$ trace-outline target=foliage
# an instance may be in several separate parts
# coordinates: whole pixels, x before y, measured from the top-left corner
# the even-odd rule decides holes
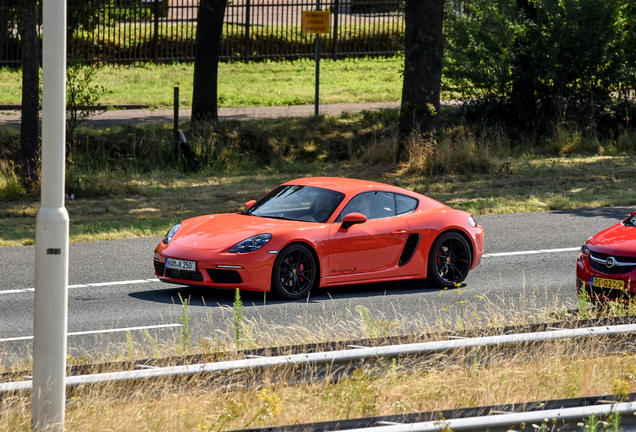
[[[192,330],[190,326],[190,318],[188,308],[189,303],[189,299],[182,299],[182,313],[180,317],[181,327],[181,332],[179,338],[179,343],[180,351],[184,353],[187,352],[192,342]]]
[[[636,16],[632,2],[621,0],[534,0],[526,3],[509,0],[476,0],[465,5],[466,13],[446,12],[447,47],[445,58],[445,90],[459,93],[465,98],[476,98],[475,118],[501,121],[525,128],[537,128],[546,131],[552,122],[570,122],[581,125],[602,122],[604,127],[626,127],[627,117],[633,117],[634,111],[633,99],[629,101],[628,92],[635,88],[636,64],[633,47]]]
[[[14,200],[25,196],[26,192],[22,183],[16,173],[16,168],[13,162],[9,161],[0,160],[0,200]]]
[[[236,347],[240,348],[244,342],[245,336],[245,328],[243,310],[244,312],[244,306],[242,302],[240,294],[240,290],[237,288],[235,291],[235,296],[232,309],[233,317],[232,321],[233,327],[233,333],[232,331],[234,342]]]
[[[79,127],[95,114],[94,107],[105,92],[105,88],[100,85],[93,84],[97,70],[96,66],[83,64],[74,56],[67,66],[66,73],[66,93],[67,111],[66,132],[67,140],[70,144],[76,141],[76,132]]]

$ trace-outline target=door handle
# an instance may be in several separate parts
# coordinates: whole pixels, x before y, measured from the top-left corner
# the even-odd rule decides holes
[[[401,229],[400,230],[396,230],[392,231],[392,234],[403,234],[407,233],[407,230]]]

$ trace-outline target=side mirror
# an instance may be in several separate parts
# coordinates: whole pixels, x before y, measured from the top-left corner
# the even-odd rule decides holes
[[[255,202],[256,204],[256,200],[251,200],[247,202],[246,202],[244,206],[245,211],[246,210],[251,207]]]
[[[347,229],[351,227],[352,225],[357,224],[363,223],[367,221],[367,217],[366,216],[362,214],[357,212],[353,212],[348,214],[343,217],[342,227],[343,229]]]

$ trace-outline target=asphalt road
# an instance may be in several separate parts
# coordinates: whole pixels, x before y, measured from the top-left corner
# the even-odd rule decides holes
[[[274,332],[290,335],[289,343],[297,342],[301,328],[310,328],[317,333],[342,338],[360,317],[355,307],[361,305],[368,308],[373,319],[399,320],[404,327],[427,321],[433,323],[442,316],[455,320],[454,314],[460,312],[459,301],[467,300],[467,310],[481,311],[487,319],[492,309],[505,310],[511,317],[533,312],[548,304],[575,304],[575,272],[576,251],[589,236],[624,219],[633,210],[630,206],[485,216],[475,218],[485,228],[486,250],[480,266],[470,273],[462,291],[441,291],[427,286],[424,282],[381,283],[314,291],[308,301],[286,302],[265,297],[262,293],[242,293],[246,319],[259,323],[254,329],[268,328],[263,337]],[[147,331],[161,342],[173,343],[180,332],[181,298],[191,298],[190,324],[194,330],[193,339],[221,336],[228,331],[234,291],[196,289],[159,283],[153,274],[152,253],[160,238],[142,238],[125,240],[73,243],[70,249],[69,306],[69,351],[75,355],[98,350],[105,344],[116,344],[125,340],[124,328],[133,328],[132,334],[140,341],[144,340],[143,331]],[[30,354],[33,319],[34,246],[0,248],[0,355],[21,358]]]

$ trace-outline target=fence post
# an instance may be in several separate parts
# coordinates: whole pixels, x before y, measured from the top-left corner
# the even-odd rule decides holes
[[[153,11],[154,9],[154,35],[153,39],[154,51],[154,64],[158,64],[159,51],[158,50],[158,42],[159,20],[159,4],[160,0],[154,0],[153,4],[154,6]]]
[[[250,52],[250,7],[251,3],[250,0],[246,0],[245,7],[245,38],[244,42],[245,46],[245,63],[249,62]]]
[[[338,32],[338,28],[339,6],[339,0],[334,0],[332,12],[334,13],[334,23],[333,27],[332,46],[333,57],[335,61],[337,58],[337,50]]]
[[[315,60],[316,64],[315,77],[315,117],[319,117],[319,81],[320,59],[320,44],[321,34],[316,32],[316,37]],[[321,0],[317,0],[317,11],[321,11]]]
[[[173,123],[174,137],[174,155],[175,165],[177,165],[178,158],[179,140],[179,87],[174,87],[174,119]]]

